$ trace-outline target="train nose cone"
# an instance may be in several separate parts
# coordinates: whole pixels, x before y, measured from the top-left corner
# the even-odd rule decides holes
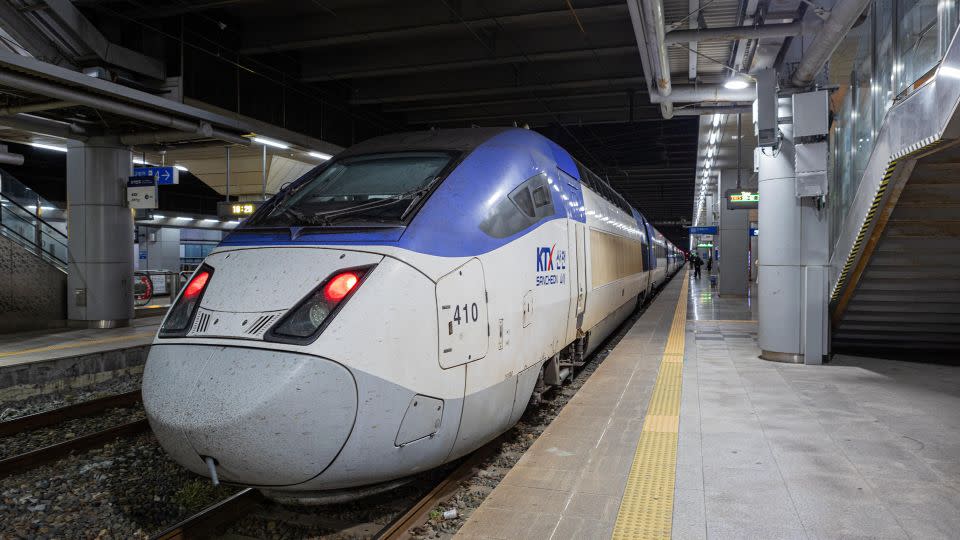
[[[219,476],[223,481],[262,486],[291,485],[307,481],[324,470],[337,455],[350,435],[357,411],[357,387],[349,371],[337,363],[320,358],[285,352],[235,347],[157,344],[152,347],[143,376],[143,401],[150,423],[165,450],[178,462],[197,473],[206,475],[205,455],[217,459]]]

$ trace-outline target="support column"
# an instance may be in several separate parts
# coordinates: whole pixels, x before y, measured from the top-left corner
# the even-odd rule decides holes
[[[811,198],[797,198],[793,134],[791,125],[779,125],[783,138],[777,150],[766,148],[760,158],[759,179],[759,251],[763,254],[759,258],[758,288],[759,302],[759,341],[762,359],[798,363],[819,364],[825,351],[827,290],[825,281],[828,250],[828,223],[826,210],[817,208],[816,200]],[[807,329],[808,324],[819,325]]]
[[[91,139],[85,143],[73,142],[68,145],[67,162],[67,189],[69,217],[68,317],[73,325],[104,328],[128,325],[134,314],[131,285],[133,269],[133,254],[132,249],[134,225],[133,214],[126,203],[126,182],[131,173],[131,160],[129,148],[122,146],[117,138]]]
[[[748,288],[747,273],[747,266],[749,243],[749,210],[745,209],[730,210],[721,197],[720,202],[720,219],[718,227],[720,250],[718,295],[745,296]],[[737,187],[737,169],[732,169],[720,170],[720,194]]]

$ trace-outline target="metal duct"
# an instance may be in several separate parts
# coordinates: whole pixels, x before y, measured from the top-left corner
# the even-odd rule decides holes
[[[752,26],[744,26],[689,30],[678,30],[670,32],[665,35],[665,41],[667,45],[678,43],[718,41],[731,41],[747,39],[773,38],[795,36],[817,31],[823,25],[817,20],[812,20],[808,23],[801,22]]]
[[[643,33],[649,53],[654,83],[661,98],[668,98],[672,92],[672,85],[669,60],[665,42],[664,10],[661,0],[643,0],[640,5]],[[672,100],[652,101],[656,103],[661,103],[661,111],[664,118],[672,118]]]
[[[22,165],[24,162],[24,156],[20,154],[17,154],[4,151],[0,151],[0,164],[13,165]]]
[[[10,115],[22,113],[28,113],[44,111],[70,107],[75,106],[75,103],[64,101],[51,101],[47,102],[7,107],[0,107],[0,115]]]
[[[66,139],[78,140],[82,141],[86,139],[85,131],[80,127],[75,125],[51,120],[39,117],[22,114],[10,116],[0,116],[0,126],[5,126],[23,131],[39,134],[55,136]]]
[[[650,94],[651,103],[660,103],[668,101],[679,102],[752,102],[756,97],[756,90],[752,87],[740,90],[731,90],[719,85],[693,85],[673,87],[670,97],[663,97],[656,94]]]
[[[194,140],[205,137],[201,133],[170,130],[128,134],[120,137],[121,144],[135,146],[149,144],[159,144],[168,142]]]
[[[791,80],[794,86],[803,88],[809,86],[832,55],[842,40],[866,7],[870,4],[870,0],[845,0],[837,1],[821,29],[811,40],[811,44],[805,52]]]
[[[193,122],[174,117],[167,114],[85,93],[76,91],[71,89],[6,71],[0,71],[0,83],[16,88],[42,94],[54,98],[73,102],[116,114],[181,131],[197,133],[231,143],[246,145],[250,144],[249,140],[232,133],[216,128],[205,122]]]

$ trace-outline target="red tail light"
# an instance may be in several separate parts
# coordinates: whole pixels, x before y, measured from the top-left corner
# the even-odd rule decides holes
[[[206,285],[210,276],[209,271],[203,271],[194,276],[192,280],[189,282],[184,291],[184,298],[189,299],[195,298],[202,292]]]
[[[347,296],[352,289],[356,286],[360,278],[355,272],[343,272],[331,278],[324,288],[324,295],[325,299],[331,302],[338,302]]]
[[[181,296],[169,311],[160,331],[160,337],[169,337],[182,336],[187,334],[201,299],[213,273],[213,269],[205,264],[193,277],[185,287]]]
[[[338,271],[325,280],[266,333],[265,340],[301,344],[312,342],[320,334],[326,325],[361,283],[365,275],[371,271],[372,267],[364,267]]]

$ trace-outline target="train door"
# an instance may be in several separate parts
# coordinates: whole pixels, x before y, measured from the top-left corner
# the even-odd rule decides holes
[[[586,231],[583,194],[579,182],[574,178],[560,169],[559,176],[563,181],[564,188],[571,200],[571,204],[567,208],[568,222],[568,251],[573,257],[568,262],[570,287],[570,320],[568,336],[568,341],[575,339],[577,335],[577,330],[581,327],[586,304],[587,287],[586,268]]]
[[[486,356],[489,337],[489,329],[487,317],[487,297],[482,263],[475,258],[440,279],[436,286],[439,333],[440,364],[443,369],[475,361]]]

